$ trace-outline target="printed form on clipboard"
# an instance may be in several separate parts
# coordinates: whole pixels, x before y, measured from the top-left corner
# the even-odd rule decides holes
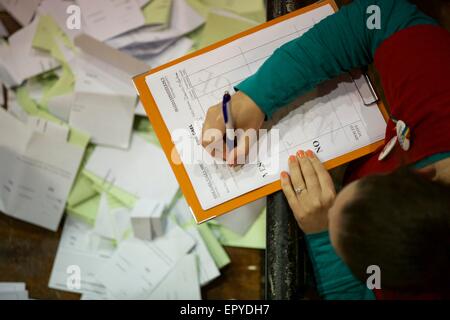
[[[330,169],[377,150],[383,143],[386,125],[386,114],[381,102],[377,103],[377,98],[368,101],[367,92],[373,92],[369,82],[364,84],[365,77],[344,76],[325,83],[312,92],[301,98],[278,115],[279,120],[272,124],[267,134],[259,137],[259,144],[267,141],[265,155],[257,150],[258,162],[248,163],[237,170],[213,159],[201,145],[202,124],[209,107],[221,102],[225,90],[234,93],[233,87],[256,72],[268,57],[280,46],[300,36],[322,19],[334,13],[337,9],[335,1],[329,0],[296,11],[169,63],[133,78],[141,100],[195,218],[200,223],[230,211],[281,189],[279,178],[280,172],[287,169],[288,156],[300,150],[315,150],[319,158]],[[274,139],[272,133],[276,129],[278,139]]]

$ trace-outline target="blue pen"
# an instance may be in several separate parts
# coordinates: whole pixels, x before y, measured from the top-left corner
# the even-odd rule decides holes
[[[234,128],[233,121],[231,115],[231,96],[228,91],[226,91],[223,97],[223,101],[222,108],[225,125],[226,130],[225,137],[226,137],[227,153],[234,149]]]

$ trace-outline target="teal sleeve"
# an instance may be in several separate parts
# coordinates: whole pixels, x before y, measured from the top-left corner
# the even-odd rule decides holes
[[[424,24],[437,24],[434,20],[418,10],[416,6],[405,0],[359,0],[341,8],[338,12],[324,19],[300,37],[280,47],[265,62],[256,73],[236,86],[236,89],[241,91],[248,95],[265,113],[269,117],[278,109],[285,106],[299,96],[312,89],[320,83],[356,68],[366,66],[372,62],[376,50],[383,41],[399,30],[415,25]],[[380,9],[380,29],[368,29],[366,22],[373,12],[366,13],[369,5],[377,5]]]
[[[337,255],[331,245],[328,232],[306,235],[306,240],[308,248],[308,252],[313,266],[318,291],[321,297],[328,300],[375,300],[374,293],[368,289],[366,285],[362,283],[354,277],[350,270],[345,264]]]

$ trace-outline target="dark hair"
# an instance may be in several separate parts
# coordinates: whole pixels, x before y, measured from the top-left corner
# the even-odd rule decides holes
[[[379,265],[381,272],[381,288],[413,293],[436,292],[449,292],[450,288],[450,187],[427,179],[416,173],[402,169],[391,174],[366,177],[358,183],[358,196],[343,208],[341,227],[337,239],[344,259],[356,277],[365,282],[368,276],[366,272],[368,265]]]

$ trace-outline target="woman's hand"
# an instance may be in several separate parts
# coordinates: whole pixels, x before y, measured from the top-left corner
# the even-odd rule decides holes
[[[238,159],[245,159],[245,156],[248,154],[250,146],[246,137],[242,135],[241,139],[238,138],[235,149],[230,151],[228,155],[226,154],[223,142],[223,138],[226,132],[222,110],[222,103],[213,106],[208,109],[202,131],[202,145],[214,156],[221,156],[213,153],[215,149],[219,148],[223,150],[222,157],[230,164],[236,164]],[[257,105],[253,101],[253,100],[242,92],[238,92],[231,97],[231,114],[235,129],[241,129],[245,131],[250,129],[259,130],[264,122],[265,115]]]
[[[289,168],[290,174],[283,172],[281,174],[281,186],[296,219],[301,229],[307,234],[320,232],[328,229],[328,211],[334,201],[336,194],[332,178],[314,153],[310,149],[306,153],[300,150],[297,155],[289,157]]]

